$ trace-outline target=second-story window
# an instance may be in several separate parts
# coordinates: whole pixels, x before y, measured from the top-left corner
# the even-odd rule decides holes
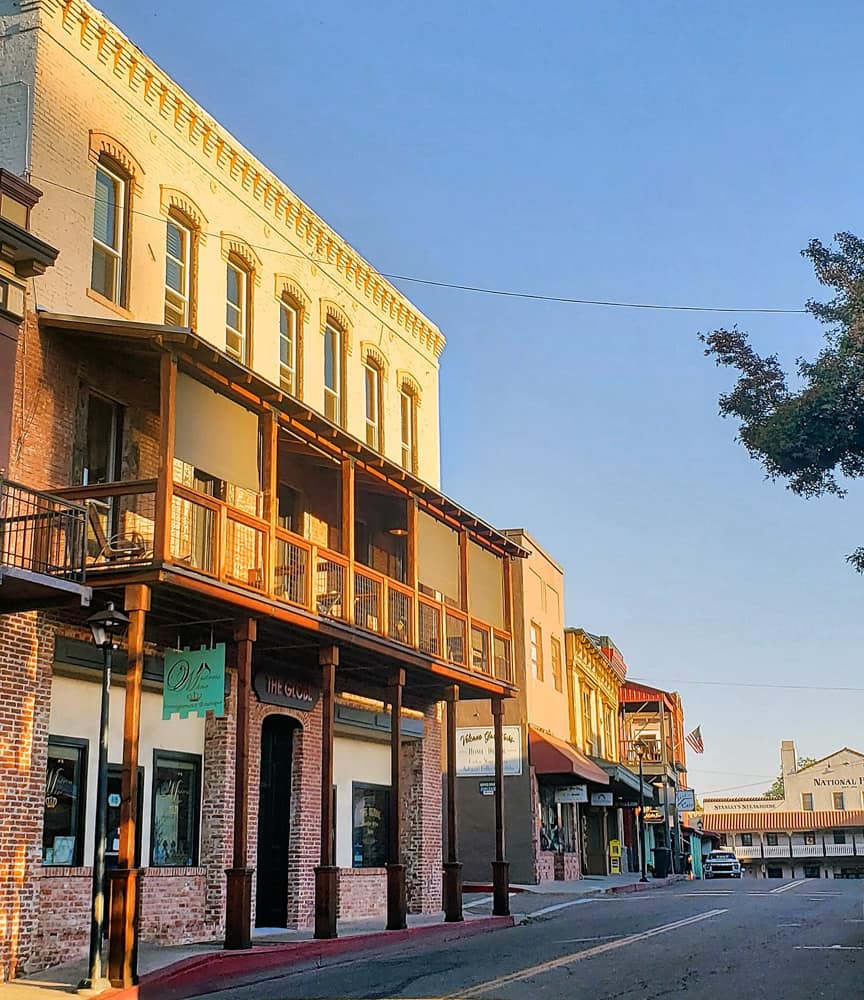
[[[530,626],[530,647],[531,669],[533,677],[540,681],[543,681],[542,640],[542,635],[540,627],[532,622]]]
[[[845,801],[843,792],[833,792],[833,808],[840,811],[845,810]]]
[[[561,648],[559,640],[555,637],[551,637],[551,664],[552,676],[555,689],[559,691],[563,691],[563,677],[561,653]]]
[[[589,689],[585,688],[582,692],[582,719],[584,743],[583,749],[590,754],[594,754],[595,744],[595,735],[592,717],[591,693]]]
[[[334,424],[344,425],[343,370],[343,354],[344,334],[335,324],[327,322],[324,332],[324,414]]]
[[[101,160],[96,168],[91,279],[91,289],[112,302],[125,306],[125,265],[127,234],[128,180],[119,172]]]
[[[227,262],[226,271],[227,284],[226,293],[226,350],[229,355],[244,364],[249,364],[249,321],[248,298],[249,275],[239,262],[232,259]]]
[[[416,397],[413,391],[406,387],[402,387],[400,395],[401,441],[401,463],[403,468],[413,473],[417,471],[416,415]]]
[[[365,393],[365,419],[366,441],[369,446],[377,450],[383,450],[381,429],[382,425],[382,411],[381,372],[377,365],[368,358],[364,365]]]
[[[813,795],[812,793],[802,793],[802,811],[813,811],[814,808]]]
[[[290,303],[283,300],[280,304],[280,387],[289,394],[298,395],[298,310]]]
[[[191,244],[191,230],[174,217],[168,219],[166,230],[166,261],[164,322],[169,325],[188,326],[190,321]]]

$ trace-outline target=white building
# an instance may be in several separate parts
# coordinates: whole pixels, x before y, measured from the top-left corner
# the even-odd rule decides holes
[[[781,800],[764,797],[704,798],[704,826],[722,837],[725,844],[734,849],[748,874],[758,877],[779,878],[864,878],[864,754],[845,747],[803,768],[798,768],[794,741],[782,741],[781,757],[785,796]]]

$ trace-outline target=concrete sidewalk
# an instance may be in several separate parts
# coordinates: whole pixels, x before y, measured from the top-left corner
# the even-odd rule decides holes
[[[684,879],[687,877],[674,875],[667,878],[649,878],[647,883],[640,883],[640,872],[617,875],[601,876],[586,876],[578,880],[565,881],[543,880],[535,885],[511,886],[517,891],[547,895],[562,895],[575,896],[636,891],[640,891],[637,887],[646,889],[662,887]]]
[[[77,985],[86,974],[86,959],[0,985],[0,1000],[59,1000],[63,995],[98,996],[103,1000],[144,1000],[191,995],[188,991],[235,976],[240,977],[269,969],[334,958],[354,952],[384,949],[399,945],[444,942],[514,926],[513,918],[476,915],[466,910],[464,923],[445,924],[442,913],[430,915],[409,915],[407,930],[385,931],[385,920],[339,921],[339,938],[326,941],[314,941],[312,930],[256,929],[253,934],[253,946],[251,950],[226,952],[220,942],[164,947],[142,944],[139,953],[140,985],[127,990],[111,990],[96,994],[91,991],[78,991]]]

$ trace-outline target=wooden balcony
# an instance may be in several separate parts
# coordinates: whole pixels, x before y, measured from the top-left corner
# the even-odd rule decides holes
[[[469,612],[421,592],[413,571],[414,585],[395,580],[341,553],[282,528],[263,517],[174,482],[169,503],[161,496],[160,481],[154,479],[62,489],[58,493],[74,504],[87,533],[82,546],[89,580],[96,585],[148,569],[171,567],[224,587],[226,599],[238,591],[259,595],[285,607],[296,608],[320,620],[338,622],[354,630],[421,653],[432,659],[510,684],[514,683],[510,632],[471,616]]]
[[[0,611],[8,612],[49,606],[74,601],[89,605],[90,590],[85,585],[85,508],[49,493],[34,490],[0,477]]]

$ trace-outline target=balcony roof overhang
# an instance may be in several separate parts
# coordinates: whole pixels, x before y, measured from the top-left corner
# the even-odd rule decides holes
[[[12,566],[0,565],[0,614],[77,604],[83,607],[89,606],[93,589],[83,584],[50,575]]]
[[[350,457],[373,478],[386,481],[395,491],[416,497],[420,505],[455,528],[466,530],[480,542],[500,555],[522,558],[529,556],[527,550],[432,486],[416,477],[261,376],[236,361],[188,328],[104,318],[55,314],[40,311],[39,321],[41,328],[71,332],[98,338],[124,339],[127,344],[149,352],[170,351],[176,354],[180,364],[245,400],[247,404],[262,410],[271,409],[279,413],[281,425],[290,429],[315,446],[336,457]]]

